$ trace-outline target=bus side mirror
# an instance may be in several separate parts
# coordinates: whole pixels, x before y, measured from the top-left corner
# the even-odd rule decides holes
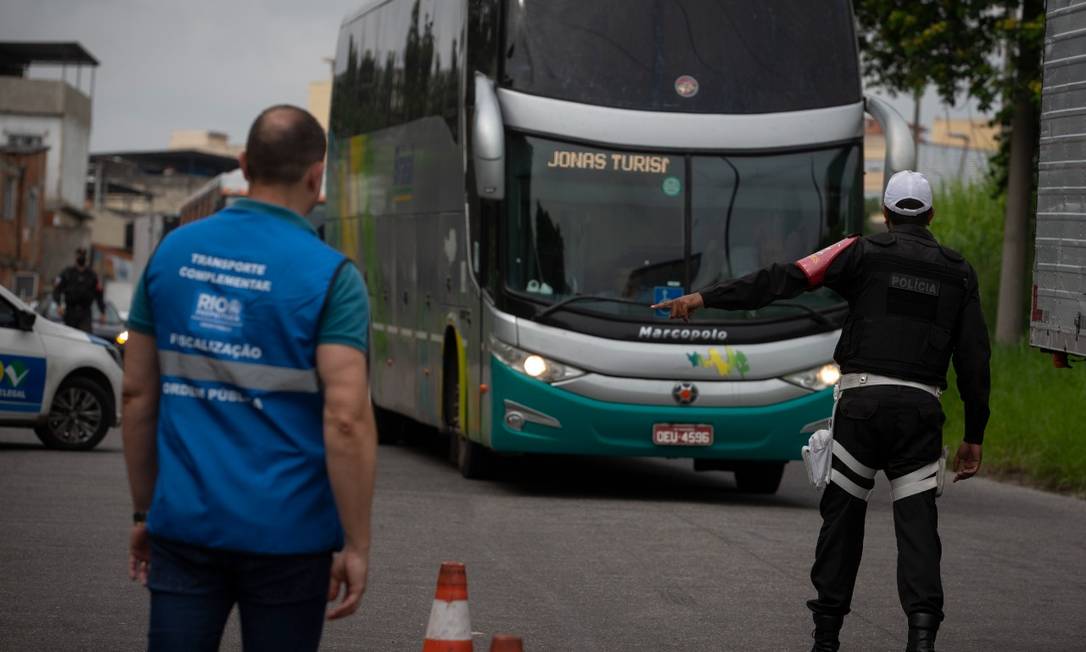
[[[491,80],[478,71],[475,75],[475,107],[472,137],[475,179],[479,197],[484,199],[499,200],[504,199],[505,190],[504,139],[504,127],[500,105]]]
[[[16,312],[16,326],[19,330],[26,331],[30,331],[32,330],[37,318],[37,314],[33,312],[18,310]]]
[[[865,96],[864,101],[865,111],[875,118],[881,127],[885,137],[885,150],[883,190],[893,174],[902,170],[916,170],[916,150],[913,133],[904,119],[890,104],[874,96]]]

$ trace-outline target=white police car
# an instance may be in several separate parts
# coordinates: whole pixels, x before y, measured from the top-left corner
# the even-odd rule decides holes
[[[120,353],[106,341],[72,328],[43,319],[6,289],[0,285],[0,426],[32,426],[40,439],[47,447],[71,450],[89,450],[99,443],[111,427],[120,423],[122,369]]]

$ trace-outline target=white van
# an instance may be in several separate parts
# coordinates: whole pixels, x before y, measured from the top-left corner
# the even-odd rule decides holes
[[[5,288],[0,285],[0,426],[31,426],[46,447],[70,450],[88,450],[94,448],[112,427],[120,424],[122,367],[120,353],[106,341],[72,328],[43,319]]]

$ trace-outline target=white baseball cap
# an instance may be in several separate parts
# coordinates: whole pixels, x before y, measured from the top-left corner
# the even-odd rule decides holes
[[[884,206],[894,212],[902,215],[911,216],[922,214],[932,208],[932,192],[929,182],[923,174],[908,170],[904,170],[896,173],[892,176],[887,184],[884,195]],[[898,203],[906,199],[911,199],[920,202],[921,206],[916,208],[899,208]]]

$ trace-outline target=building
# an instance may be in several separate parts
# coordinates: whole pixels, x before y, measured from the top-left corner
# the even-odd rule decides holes
[[[39,150],[44,152],[44,172],[37,201],[43,206],[39,232],[41,257],[36,266],[34,285],[39,292],[46,283],[43,279],[52,279],[70,262],[75,248],[89,244],[91,216],[83,208],[91,125],[94,76],[98,61],[77,42],[0,42],[0,145],[15,150]],[[60,69],[60,78],[39,78],[36,74],[46,68]]]
[[[0,146],[0,283],[25,300],[31,300],[39,294],[41,282],[38,273],[42,255],[42,235],[44,212],[43,200],[48,149],[41,144],[16,144]]]
[[[157,242],[177,224],[179,211],[185,200],[212,178],[239,167],[236,155],[211,151],[207,147],[95,153],[90,156],[90,173],[86,181],[87,210],[94,215],[93,244],[98,256],[98,271],[106,282],[108,296],[110,284],[117,286],[115,303],[122,312],[126,311],[130,293],[125,286],[138,278]],[[173,139],[178,144],[192,144],[192,132],[187,136]]]
[[[307,110],[318,120],[327,135],[328,130],[331,104],[332,80],[310,82],[308,89],[308,95]]]
[[[227,134],[222,132],[207,130],[173,130],[171,134],[168,146],[169,150],[195,150],[209,153],[236,157],[244,149],[243,145],[229,143]]]
[[[998,148],[998,129],[990,126],[988,119],[936,119],[931,129],[921,126],[917,154],[917,170],[925,174],[935,187],[951,182],[972,183],[983,179],[988,169],[989,158]],[[881,197],[884,181],[885,137],[877,121],[869,117],[865,119],[864,154],[864,197]]]

